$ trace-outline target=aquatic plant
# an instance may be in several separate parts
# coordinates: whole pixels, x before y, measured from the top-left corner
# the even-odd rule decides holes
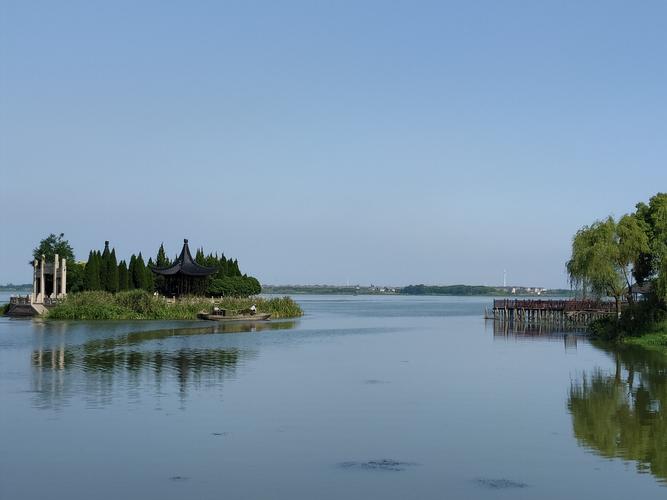
[[[184,297],[174,302],[169,301],[162,297],[153,295],[143,290],[132,290],[113,294],[101,291],[89,291],[68,295],[68,297],[49,311],[48,319],[64,320],[195,320],[199,311],[209,311],[215,306],[226,309],[232,313],[236,313],[249,309],[254,303],[259,313],[270,313],[274,319],[299,317],[303,314],[300,306],[289,297],[272,298],[268,299],[260,297],[239,298],[229,297],[220,298]]]

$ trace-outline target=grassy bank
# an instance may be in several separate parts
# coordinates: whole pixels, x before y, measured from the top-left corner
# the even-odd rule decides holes
[[[255,303],[259,313],[271,313],[273,319],[300,317],[303,313],[299,305],[288,297],[265,299],[259,297],[245,298],[235,298],[231,297],[216,299],[214,304],[210,299],[199,297],[187,297],[172,303],[141,290],[115,293],[101,292],[83,292],[69,295],[68,298],[49,311],[48,318],[62,320],[195,320],[199,311],[209,311],[215,305],[234,313],[247,309]]]
[[[624,339],[624,343],[631,345],[635,345],[650,348],[663,348],[667,349],[667,321],[663,321],[654,325],[642,335],[638,337],[632,337]]]

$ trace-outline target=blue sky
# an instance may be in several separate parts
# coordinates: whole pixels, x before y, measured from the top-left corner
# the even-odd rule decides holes
[[[38,239],[51,232],[64,232],[81,258],[109,238],[121,257],[137,251],[152,255],[163,240],[170,254],[178,252],[182,238],[238,258],[243,271],[256,275],[263,283],[441,283],[500,284],[504,268],[511,284],[566,286],[564,266],[573,232],[596,218],[630,212],[635,203],[667,188],[667,30],[667,3],[659,1],[286,2],[0,2],[0,204],[4,225],[0,243],[0,282],[29,282],[30,270],[25,264]]]

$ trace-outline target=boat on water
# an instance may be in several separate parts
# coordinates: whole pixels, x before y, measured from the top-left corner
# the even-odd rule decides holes
[[[215,311],[211,313],[203,312],[204,311],[198,313],[198,318],[204,320],[228,322],[235,321],[265,321],[270,320],[271,313],[239,314],[228,315],[225,311]]]

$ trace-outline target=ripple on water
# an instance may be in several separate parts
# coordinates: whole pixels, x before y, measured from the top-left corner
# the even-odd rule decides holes
[[[479,478],[474,481],[479,485],[491,489],[503,489],[520,488],[524,488],[528,486],[526,483],[511,480],[503,478],[498,479],[486,478]]]
[[[349,469],[372,470],[397,471],[403,471],[408,467],[418,465],[417,463],[399,461],[392,459],[381,459],[377,460],[371,460],[362,462],[358,461],[348,461],[337,464],[342,468]]]

